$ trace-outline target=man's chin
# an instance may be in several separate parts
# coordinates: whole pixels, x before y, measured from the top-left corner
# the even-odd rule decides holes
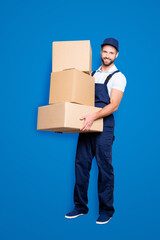
[[[108,63],[104,63],[103,62],[104,66],[108,67],[108,66],[112,65],[112,62]]]
[[[103,60],[103,65],[107,67],[113,64],[115,62],[111,61],[107,63],[106,64]]]

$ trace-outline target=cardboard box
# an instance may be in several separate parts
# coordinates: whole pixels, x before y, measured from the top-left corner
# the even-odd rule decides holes
[[[54,72],[61,71],[66,69],[75,68],[79,70],[88,73],[89,75],[91,71],[92,61],[92,52],[90,42],[89,40],[85,40],[83,41],[69,41],[53,42],[52,47],[52,72]]]
[[[38,108],[38,115],[37,130],[53,131],[57,132],[57,131],[69,133],[76,133],[80,132],[80,128],[83,126],[84,120],[80,120],[79,118],[87,114],[89,114],[100,110],[101,108],[94,107],[83,105],[65,102],[66,103],[58,103],[51,105],[43,106]],[[102,132],[103,130],[103,118],[96,120],[91,127],[90,132]]]
[[[95,79],[91,76],[85,73],[75,69],[69,69],[71,70],[66,70],[58,72],[53,73],[52,71],[51,75],[50,88],[49,100],[49,104],[52,104],[62,102],[69,102],[76,103],[84,105],[95,106]]]

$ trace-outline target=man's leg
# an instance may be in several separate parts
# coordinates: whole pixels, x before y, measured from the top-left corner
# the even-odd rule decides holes
[[[95,143],[95,150],[96,148],[95,155],[99,171],[98,180],[98,187],[99,207],[99,214],[105,214],[109,217],[113,217],[112,216],[114,212],[113,201],[114,181],[114,175],[112,163],[112,146],[114,139],[114,128],[110,127],[104,127],[104,131],[102,133],[98,134]]]
[[[90,172],[91,167],[93,156],[94,158],[93,151],[91,145],[91,143],[92,133],[80,133],[79,135],[77,147],[75,162],[75,177],[76,179],[74,191],[74,199],[75,207],[76,209],[81,211],[88,212],[88,206],[87,208],[88,198],[88,193],[87,195],[89,182]]]

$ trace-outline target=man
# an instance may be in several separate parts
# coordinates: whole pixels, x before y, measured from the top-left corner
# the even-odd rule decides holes
[[[118,57],[119,51],[119,44],[117,40],[113,38],[106,38],[101,46],[101,52],[102,66],[97,71],[91,72],[95,79],[95,106],[103,108],[101,110],[95,113],[86,115],[80,118],[81,120],[85,119],[84,124],[81,130],[86,132],[79,134],[75,162],[75,171],[76,181],[74,191],[74,202],[75,208],[64,217],[69,218],[74,218],[88,213],[88,209],[87,205],[88,199],[87,195],[89,180],[91,165],[94,156],[96,159],[99,171],[98,180],[99,215],[96,224],[105,224],[112,218],[114,211],[113,202],[114,180],[114,175],[112,163],[112,145],[115,137],[114,134],[115,121],[112,113],[117,110],[122,98],[126,83],[126,77],[118,70],[114,64],[115,59]],[[103,117],[103,132],[95,133],[87,132],[90,128],[95,120]]]

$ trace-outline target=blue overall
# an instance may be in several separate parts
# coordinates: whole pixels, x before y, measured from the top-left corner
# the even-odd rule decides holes
[[[76,181],[74,191],[74,200],[75,208],[87,214],[88,210],[87,204],[88,202],[88,197],[87,195],[89,182],[90,172],[92,160],[95,156],[97,163],[99,172],[98,177],[98,187],[99,209],[99,214],[104,213],[111,217],[115,211],[113,205],[114,178],[114,175],[112,163],[112,146],[114,139],[114,131],[115,123],[113,114],[103,118],[103,132],[94,132],[80,133],[78,139],[75,163],[75,175]],[[95,83],[95,106],[103,108],[110,103],[110,98],[108,93],[107,84],[111,77],[117,72],[119,72],[119,69],[108,76],[103,84]],[[91,74],[94,75],[95,71]]]

